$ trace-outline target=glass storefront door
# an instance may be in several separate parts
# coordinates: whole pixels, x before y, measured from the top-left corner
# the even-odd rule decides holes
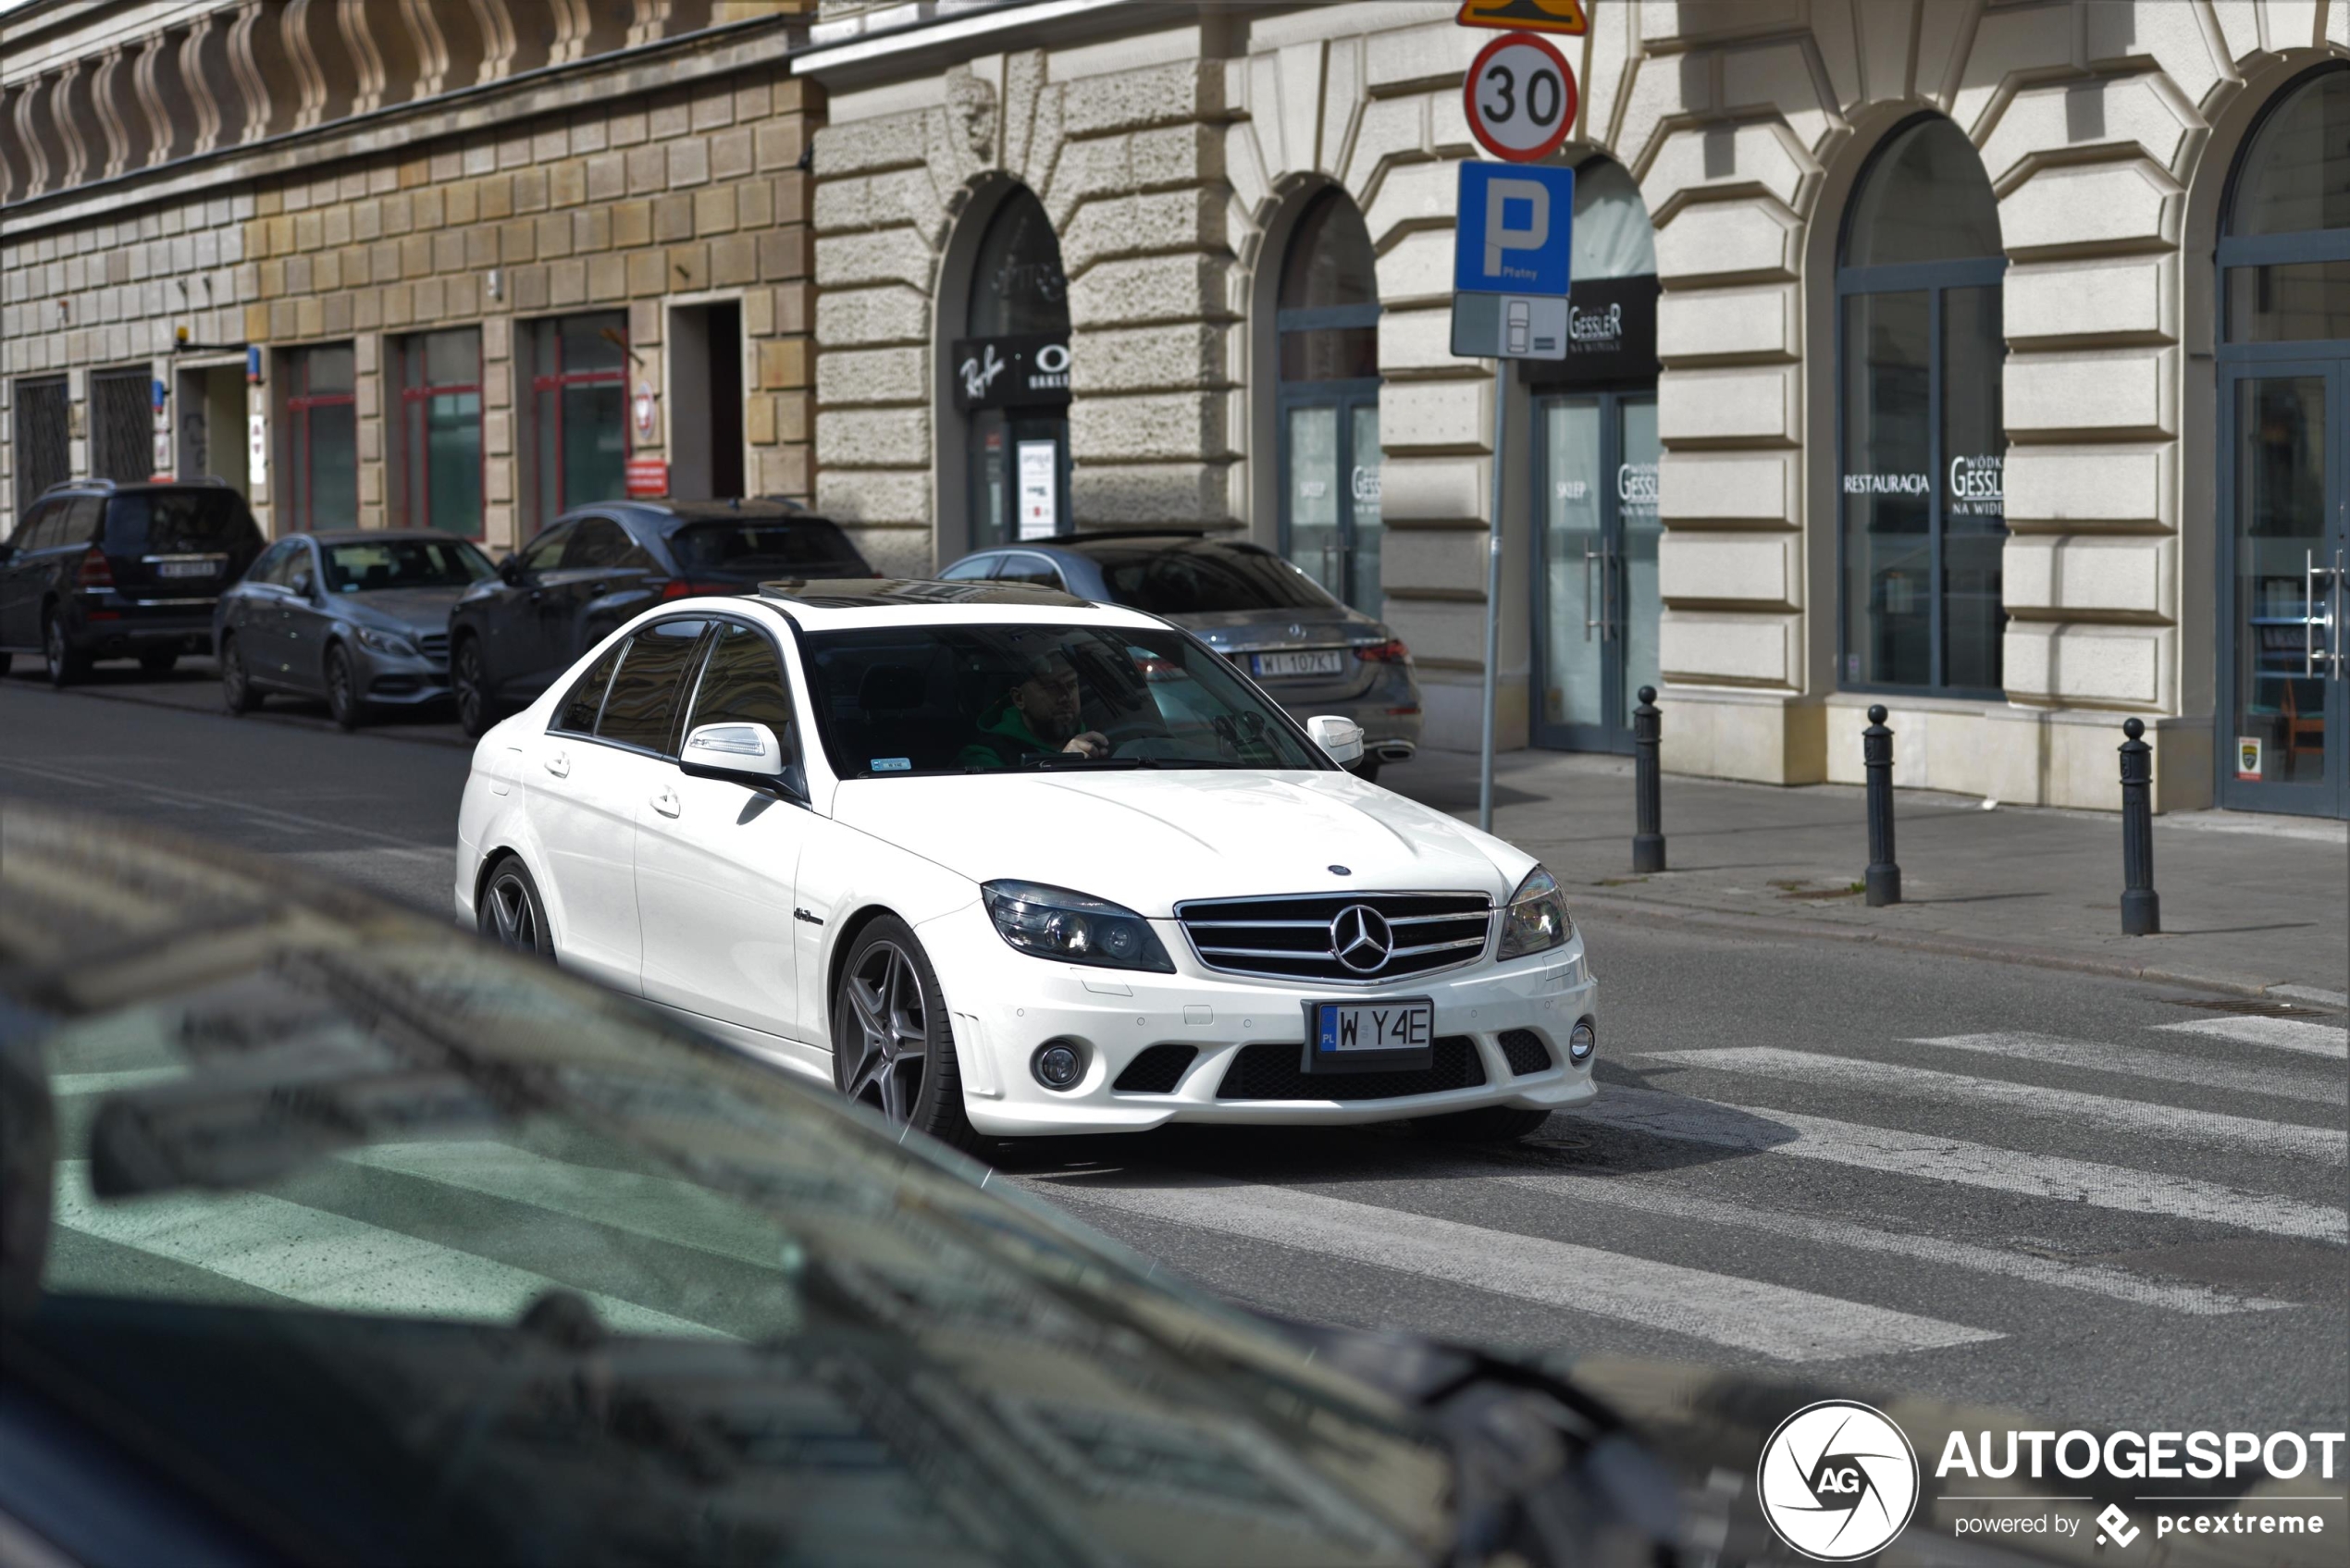
[[[1535,744],[1566,749],[1629,752],[1638,688],[1660,683],[1656,401],[1650,392],[1544,396],[1536,404],[1536,503],[1538,519],[1535,622],[1538,633]]]
[[[1337,599],[1377,617],[1384,612],[1380,559],[1380,451],[1376,384],[1365,393],[1310,400],[1292,395],[1283,398],[1284,541],[1286,556]]]
[[[2345,681],[2344,577],[2350,567],[2350,360],[2269,361],[2231,366],[2221,389],[2228,420],[2221,480],[2228,518],[2228,593],[2223,612],[2220,800],[2228,808],[2336,816],[2350,816],[2350,767],[2345,767],[2345,724],[2350,724],[2350,682]]]

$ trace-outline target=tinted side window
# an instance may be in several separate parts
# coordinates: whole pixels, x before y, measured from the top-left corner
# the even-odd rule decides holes
[[[589,518],[579,524],[563,557],[563,567],[586,569],[637,567],[650,564],[649,559],[620,525],[607,518]]]
[[[249,573],[250,580],[259,583],[285,585],[301,545],[300,541],[289,539],[278,542],[258,559]]]
[[[106,504],[104,497],[84,497],[73,500],[65,511],[62,527],[53,524],[44,542],[44,548],[66,546],[81,547],[98,538],[101,518]]]
[[[686,729],[719,722],[760,722],[767,725],[788,745],[793,714],[781,664],[773,642],[763,634],[741,623],[721,622],[697,690]]]
[[[522,568],[532,573],[545,572],[555,567],[573,533],[573,525],[559,525],[542,533],[520,552]]]
[[[558,710],[554,728],[584,735],[592,735],[609,685],[626,645],[617,644],[596,661],[573,687]]]
[[[30,512],[21,518],[10,540],[19,551],[29,551],[43,548],[42,538],[62,512],[58,503],[37,502]]]
[[[1065,586],[1058,570],[1046,558],[1031,554],[1014,554],[1005,557],[995,579],[999,582],[1035,586],[1059,590]]]
[[[680,678],[687,668],[706,623],[697,619],[655,623],[632,637],[607,697],[595,732],[599,738],[656,751],[666,751],[676,711]]]

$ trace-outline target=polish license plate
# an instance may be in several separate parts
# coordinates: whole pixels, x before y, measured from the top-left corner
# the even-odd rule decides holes
[[[1342,670],[1345,655],[1342,650],[1317,650],[1314,651],[1261,653],[1252,656],[1252,673],[1259,676],[1269,677],[1337,674]]]
[[[217,563],[207,561],[173,561],[157,563],[156,574],[161,579],[179,579],[216,576],[218,570]]]
[[[1434,1033],[1433,1000],[1426,998],[1399,998],[1359,1002],[1317,1001],[1306,1003],[1307,1034],[1305,1068],[1308,1073],[1361,1070],[1390,1070],[1431,1066]]]

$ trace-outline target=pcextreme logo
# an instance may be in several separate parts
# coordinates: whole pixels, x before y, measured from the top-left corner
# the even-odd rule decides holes
[[[1764,1446],[1758,1472],[1759,1495],[1765,1518],[1778,1537],[1797,1552],[1817,1561],[1841,1563],[1871,1556],[1891,1542],[1910,1523],[1920,1491],[1919,1459],[1903,1431],[1879,1410],[1853,1401],[1824,1401],[1801,1408],[1780,1424]]]

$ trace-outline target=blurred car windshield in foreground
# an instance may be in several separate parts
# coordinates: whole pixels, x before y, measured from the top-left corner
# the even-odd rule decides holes
[[[1266,1323],[1167,1283],[1043,1206],[983,1190],[984,1175],[588,984],[286,869],[19,807],[0,807],[0,1416],[23,1396],[135,1453],[268,1553],[383,1562],[993,1563],[1395,1563],[1450,1561],[1479,1484],[1432,1424]],[[0,1477],[0,1518],[38,1513],[41,1494]],[[108,1500],[118,1527],[146,1517],[134,1500]]]
[[[494,569],[480,550],[466,541],[402,538],[328,545],[322,549],[328,590],[339,594],[418,587],[464,586],[493,576]]]

